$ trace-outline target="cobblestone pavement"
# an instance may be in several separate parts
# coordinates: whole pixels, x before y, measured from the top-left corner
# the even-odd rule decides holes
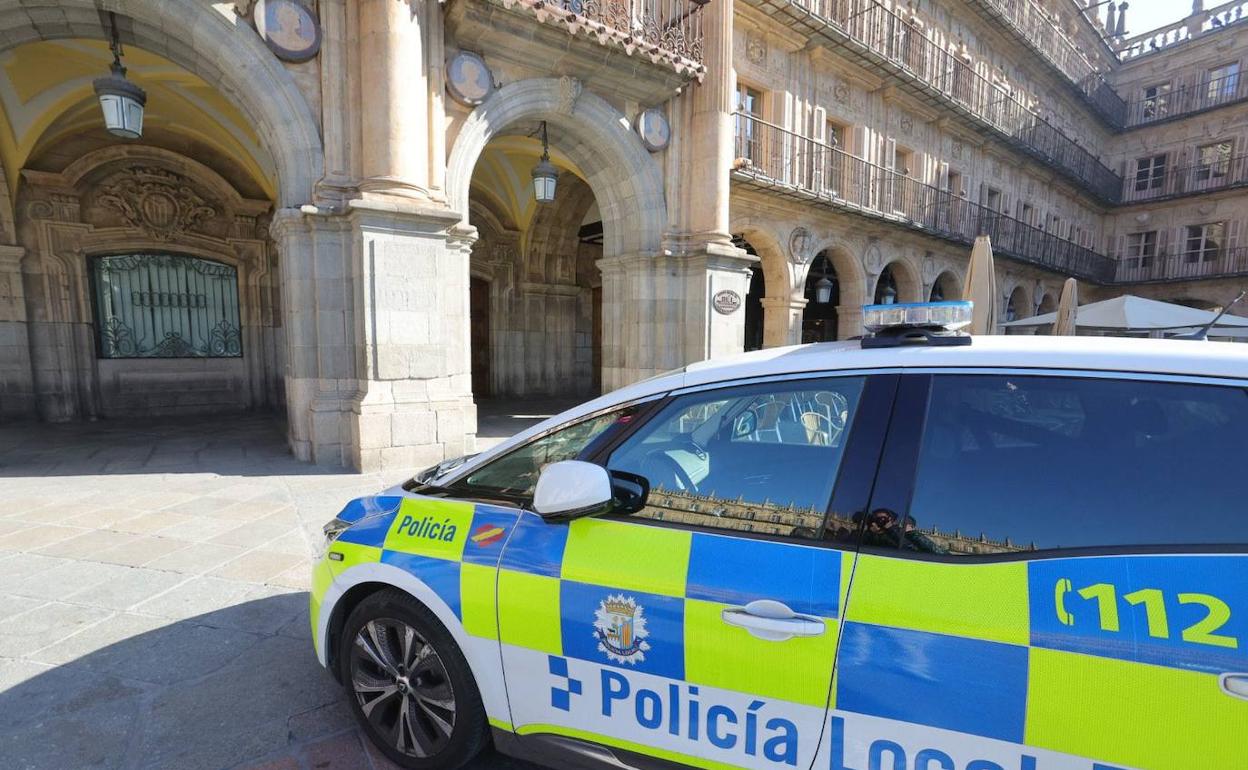
[[[310,557],[321,526],[351,497],[379,490],[402,477],[327,470],[300,463],[288,454],[280,424],[272,417],[250,416],[153,422],[0,427],[0,752],[6,768],[318,768],[391,768],[355,728],[341,689],[313,658],[306,610]],[[489,418],[494,441],[520,426],[501,408]],[[476,770],[533,767],[491,754],[474,763]]]

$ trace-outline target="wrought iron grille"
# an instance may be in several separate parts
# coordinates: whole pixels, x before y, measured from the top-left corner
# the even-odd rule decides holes
[[[1227,189],[1248,186],[1248,155],[1217,154],[1200,159],[1197,149],[1197,162],[1179,167],[1141,167],[1138,160],[1131,161],[1124,187],[1124,202],[1155,200]]]
[[[219,358],[242,357],[237,271],[234,267],[205,259],[173,254],[131,254],[100,257],[93,261],[93,276],[99,355],[104,358]]]
[[[741,113],[736,113],[737,143],[733,175],[741,181],[799,199],[818,201],[834,207],[911,228],[969,246],[980,233],[990,235],[995,253],[1099,284],[1114,281],[1115,263],[1111,258],[1079,244],[895,171],[869,162],[841,150]]]
[[[969,56],[944,47],[913,22],[877,0],[748,0],[803,34],[821,36],[898,77],[918,94],[954,106],[1020,149],[1062,173],[1081,188],[1107,203],[1120,202],[1122,179],[1089,151],[1039,114],[1034,106],[1006,80],[986,76]]]

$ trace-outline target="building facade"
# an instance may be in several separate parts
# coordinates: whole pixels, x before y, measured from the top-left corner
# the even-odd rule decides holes
[[[1075,276],[1091,300],[1128,292],[1205,307],[1222,306],[1247,282],[1248,87],[1240,73],[1248,43],[1248,2],[1202,7],[1171,27],[1131,37],[1121,33],[1114,2],[1107,20],[1078,0],[453,0],[0,0],[0,419],[68,420],[269,410],[285,413],[292,451],[311,462],[367,469],[420,467],[474,448],[475,404],[484,397],[589,396],[692,361],[754,348],[859,335],[862,303],[958,297],[975,235],[993,236],[1003,319],[1052,310],[1065,277]],[[142,137],[122,140],[106,132],[92,82],[108,73],[115,35],[130,79],[147,92]],[[553,165],[554,201],[538,203],[532,175],[544,156]]]

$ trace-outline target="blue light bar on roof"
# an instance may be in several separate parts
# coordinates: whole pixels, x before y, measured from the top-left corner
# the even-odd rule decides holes
[[[969,325],[972,321],[973,303],[969,301],[946,301],[942,302],[868,305],[863,306],[863,325],[866,330],[875,334],[891,329],[936,329],[948,331],[955,331]]]

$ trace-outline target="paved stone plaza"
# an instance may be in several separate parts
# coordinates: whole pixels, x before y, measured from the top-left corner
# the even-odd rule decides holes
[[[405,474],[358,474],[319,468],[295,460],[287,450],[282,426],[271,416],[185,419],[123,426],[108,422],[66,425],[33,424],[0,428],[0,752],[7,768],[379,768],[392,766],[367,747],[354,726],[340,686],[314,661],[306,607],[311,555],[322,525],[350,498],[401,480]],[[483,443],[493,442],[527,424],[554,407],[542,404],[520,409],[483,409]],[[519,768],[520,763],[489,755],[476,768]]]

